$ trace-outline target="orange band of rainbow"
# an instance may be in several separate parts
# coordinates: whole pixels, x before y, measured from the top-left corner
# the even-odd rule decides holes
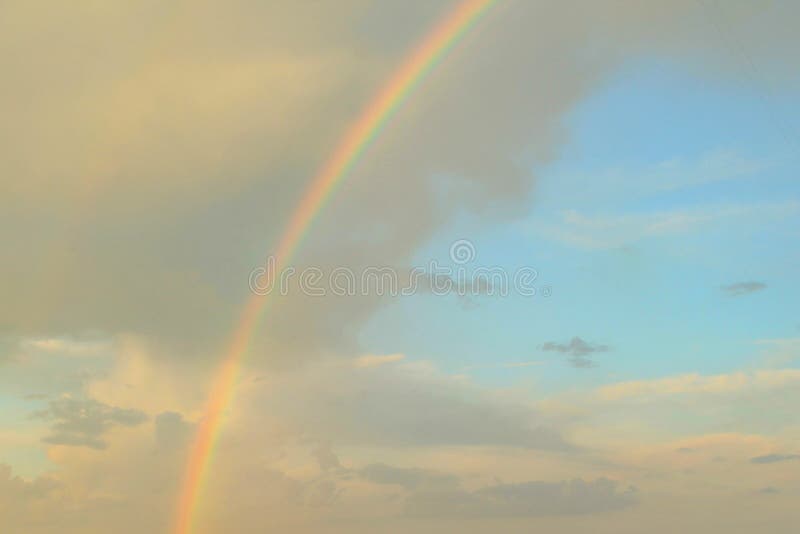
[[[342,181],[400,106],[425,77],[458,41],[497,0],[464,0],[435,27],[367,106],[313,180],[292,216],[275,254],[277,271],[286,266],[316,217]],[[211,461],[215,443],[219,435],[224,412],[231,402],[241,364],[255,329],[268,303],[267,296],[254,296],[248,300],[220,369],[216,375],[204,414],[196,433],[186,465],[184,479],[181,485],[174,530],[175,534],[190,534],[198,502]]]

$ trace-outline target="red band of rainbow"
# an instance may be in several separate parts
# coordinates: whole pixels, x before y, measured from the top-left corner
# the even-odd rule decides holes
[[[497,0],[464,0],[437,25],[407,59],[351,126],[331,156],[314,178],[294,213],[277,247],[275,267],[278,271],[287,264],[315,219],[336,189],[397,110],[424,78],[459,40]],[[254,331],[269,301],[268,297],[254,295],[247,301],[220,370],[216,375],[204,414],[191,447],[179,496],[174,529],[174,534],[190,534],[201,491],[213,456],[214,446],[220,433],[224,412],[232,400],[239,371]]]

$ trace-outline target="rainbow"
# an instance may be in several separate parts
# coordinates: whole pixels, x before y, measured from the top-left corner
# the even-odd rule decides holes
[[[276,271],[287,265],[317,216],[340,184],[398,109],[425,77],[446,55],[461,38],[497,0],[462,0],[425,38],[366,107],[312,181],[294,212],[274,254]],[[192,529],[194,516],[220,431],[224,413],[232,401],[239,371],[254,332],[268,303],[267,297],[254,295],[246,303],[227,352],[215,379],[188,458],[178,502],[174,530],[175,534],[189,534]]]

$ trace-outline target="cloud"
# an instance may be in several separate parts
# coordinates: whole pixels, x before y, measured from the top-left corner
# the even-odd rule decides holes
[[[247,298],[247,275],[276,244],[296,201],[355,117],[419,39],[450,5],[411,2],[401,15],[385,7],[369,9],[359,0],[313,5],[235,0],[222,5],[167,9],[152,3],[119,3],[105,10],[52,8],[46,16],[26,2],[3,2],[1,63],[5,66],[0,152],[6,170],[0,178],[0,241],[15,252],[0,264],[0,293],[16,306],[0,310],[0,323],[17,334],[49,337],[54,332],[133,332],[182,349],[166,352],[171,359],[211,358],[228,337],[232,322]],[[544,17],[536,3],[520,2],[495,10],[446,62],[432,71],[350,173],[347,190],[328,206],[299,252],[300,260],[335,265],[402,265],[455,215],[465,210],[484,220],[509,220],[526,212],[537,169],[553,160],[566,137],[563,117],[629,58],[658,55],[702,64],[704,76],[739,72],[727,49],[706,37],[714,30],[698,2],[681,1],[667,4],[596,2],[578,14],[568,6],[548,5]],[[256,336],[252,357],[294,364],[331,349],[349,349],[358,344],[354,335],[380,304],[380,299],[290,299]],[[728,25],[743,34],[739,43],[763,69],[779,74],[792,64],[794,5],[783,5],[767,13],[752,6],[741,6]],[[595,219],[566,221],[580,238]],[[672,219],[645,224],[650,230],[692,224]],[[87,49],[108,51],[101,57],[85,53]],[[621,225],[640,226],[638,219]]]
[[[789,461],[796,460],[800,460],[800,455],[796,454],[769,454],[751,458],[751,463],[760,464],[768,464]]]
[[[434,517],[474,517],[579,515],[599,513],[633,506],[637,500],[637,492],[634,488],[620,489],[617,482],[603,478],[592,481],[585,481],[581,479],[559,482],[534,481],[514,484],[501,484],[484,487],[474,491],[454,490],[414,492],[407,500],[405,513],[411,516]]]
[[[800,383],[800,369],[777,369],[756,371],[747,373],[741,372],[713,375],[702,375],[695,373],[674,376],[649,380],[641,380],[622,382],[603,386],[597,390],[599,397],[605,400],[619,400],[627,398],[655,397],[688,394],[718,394],[735,393],[748,390],[766,390],[787,387]]]
[[[9,336],[4,335],[0,335],[0,365],[10,362],[14,360],[16,344],[12,342]]]
[[[606,352],[611,349],[605,345],[590,344],[579,337],[573,337],[569,343],[546,342],[541,348],[544,351],[566,354],[571,365],[577,368],[584,368],[593,367],[594,363],[588,356],[595,353],[602,352]]]
[[[155,418],[155,439],[157,449],[162,451],[171,450],[181,450],[192,436],[193,425],[184,420],[183,416],[178,413],[169,411],[158,414]]]
[[[381,463],[374,463],[366,466],[359,470],[359,475],[369,481],[378,484],[396,485],[409,490],[414,490],[421,487],[430,488],[440,488],[457,487],[460,479],[454,475],[426,469],[414,468],[400,468]]]
[[[800,205],[795,201],[773,203],[734,205],[710,205],[687,209],[676,209],[657,212],[643,212],[616,214],[587,214],[574,209],[564,210],[559,215],[560,220],[554,225],[545,224],[534,228],[538,233],[546,238],[560,241],[577,248],[592,250],[615,249],[650,239],[664,238],[703,230],[730,220],[742,220],[746,217],[763,219],[768,218],[781,218],[799,213]]]
[[[10,349],[11,357],[5,362],[0,361],[3,365],[3,371],[0,375],[0,389],[10,394],[15,394],[28,400],[42,400],[49,397],[56,398],[64,394],[80,394],[84,385],[95,376],[103,373],[119,350],[117,339],[96,335],[79,335],[74,336],[53,336],[44,338],[35,336],[0,336],[0,348],[4,338]]]
[[[647,162],[643,165],[632,166],[623,164],[607,169],[592,169],[586,172],[558,174],[556,179],[560,182],[574,185],[575,190],[570,200],[581,205],[614,202],[622,198],[633,201],[659,196],[669,192],[682,190],[740,179],[750,179],[768,170],[775,165],[774,159],[755,159],[735,149],[724,147],[719,147],[700,154],[689,156],[682,154],[654,163]]]
[[[81,339],[69,337],[51,337],[49,338],[40,338],[24,339],[20,341],[20,349],[26,351],[39,351],[50,354],[54,354],[69,357],[95,357],[109,354],[113,349],[113,345],[110,340],[102,338],[89,338]]]
[[[46,477],[41,477],[31,481],[27,481],[17,476],[12,476],[12,471],[10,466],[5,464],[0,464],[0,496],[5,497],[15,497],[21,499],[29,499],[33,500],[40,499],[57,489],[60,485],[56,480]],[[0,505],[5,504],[0,500]]]
[[[507,362],[495,364],[489,364],[471,365],[464,367],[463,371],[467,372],[480,369],[518,369],[543,365],[546,362],[537,360],[533,360],[529,361],[521,361]]]
[[[316,460],[320,468],[324,472],[335,470],[340,470],[342,466],[338,457],[332,450],[329,443],[324,443],[316,446],[312,451],[312,453]]]
[[[800,361],[800,338],[774,338],[770,339],[760,339],[755,342],[759,345],[765,347],[762,356],[766,366],[779,368],[791,365],[793,362]]]
[[[387,355],[364,355],[359,357],[354,360],[354,366],[358,368],[365,368],[378,366],[396,362],[403,360],[406,356],[403,354],[391,354]]]
[[[214,468],[209,475],[207,504],[203,505],[203,528],[213,532],[272,530],[286,532],[329,532],[331,523],[352,532],[403,531],[420,522],[426,532],[502,530],[507,521],[517,521],[521,532],[540,525],[550,532],[571,532],[574,521],[600,521],[600,532],[620,532],[614,518],[637,525],[669,510],[658,497],[636,508],[639,492],[626,489],[633,484],[646,496],[653,491],[689,510],[710,505],[710,497],[687,490],[683,480],[700,480],[752,498],[754,488],[785,485],[771,469],[755,469],[757,478],[741,476],[749,458],[784,446],[760,435],[735,440],[736,448],[691,439],[649,446],[647,437],[631,450],[630,444],[637,435],[626,422],[608,421],[614,410],[602,411],[596,425],[625,443],[616,448],[586,437],[586,420],[577,426],[551,427],[596,450],[583,454],[527,448],[524,433],[498,432],[497,417],[523,429],[548,424],[535,409],[502,391],[485,389],[440,373],[430,366],[406,360],[390,365],[355,369],[342,357],[325,366],[319,361],[291,373],[269,373],[258,383],[247,379],[258,370],[245,370],[237,402],[219,442]],[[13,526],[2,531],[39,534],[104,532],[111,523],[123,534],[168,531],[184,459],[183,448],[197,414],[187,416],[174,412],[162,412],[151,421],[129,430],[108,433],[105,453],[97,454],[73,447],[52,447],[49,452],[55,478],[64,487],[45,498],[53,510],[17,515]],[[104,404],[144,408],[156,414],[155,405],[171,402],[155,388],[146,391],[109,386],[108,395],[120,389],[132,400],[97,397]],[[389,404],[408,418],[424,418],[432,411],[440,433],[433,440],[423,435],[429,426],[414,427],[383,405]],[[152,376],[133,366],[116,383],[170,381],[169,377]],[[446,413],[484,403],[473,420]],[[711,456],[722,453],[731,460],[726,470],[710,463]],[[597,480],[612,476],[626,481],[607,491]],[[490,437],[465,434],[464,425],[486,428]],[[75,510],[71,523],[65,523],[58,509]],[[410,405],[395,390],[424,399]],[[750,509],[759,520],[769,517],[770,510]],[[685,446],[697,453],[683,456],[674,451]],[[38,531],[36,522],[49,521],[52,526]],[[58,494],[71,495],[69,504],[58,501]],[[695,476],[672,464],[699,470]],[[654,456],[653,449],[661,445],[663,456]],[[643,474],[653,472],[663,477],[650,479]],[[389,421],[374,421],[389,412]],[[603,514],[616,509],[622,514]]]
[[[48,476],[42,476],[29,481],[13,474],[10,465],[0,464],[0,527],[5,532],[25,532],[21,530],[14,530],[21,524],[32,522],[31,518],[39,514],[58,514],[58,505],[66,504],[59,501],[59,494],[63,486],[58,480]]]
[[[427,1],[370,7],[360,0],[329,3],[228,1],[168,6],[158,2],[48,5],[13,0],[0,3],[0,56],[4,83],[0,127],[0,242],[8,253],[0,264],[0,293],[10,306],[0,306],[0,328],[17,338],[82,340],[78,333],[97,328],[114,340],[119,332],[145,337],[160,365],[142,368],[130,354],[121,354],[123,373],[106,373],[100,358],[64,358],[45,375],[36,366],[3,365],[3,391],[78,392],[89,381],[89,400],[58,399],[38,416],[54,423],[47,440],[81,447],[46,447],[58,488],[49,477],[24,481],[0,469],[0,531],[29,534],[166,532],[185,459],[179,455],[204,404],[210,360],[216,362],[247,297],[247,274],[278,241],[293,206],[350,123],[447,6]],[[403,265],[456,215],[507,221],[528,209],[537,170],[554,159],[568,134],[564,117],[629,59],[667,56],[699,66],[705,76],[739,72],[709,35],[713,31],[699,2],[681,0],[667,3],[599,2],[581,6],[519,2],[498,8],[429,75],[362,158],[298,251],[302,261],[331,265]],[[379,299],[307,299],[291,296],[279,301],[250,348],[248,362],[268,379],[243,386],[220,443],[202,512],[207,532],[319,532],[350,529],[401,531],[376,497],[357,485],[341,493],[335,483],[307,474],[318,466],[336,473],[339,459],[320,451],[307,454],[285,435],[340,442],[368,466],[376,449],[396,455],[437,454],[449,461],[504,463],[506,471],[571,469],[558,462],[575,448],[564,436],[570,434],[527,401],[401,362],[352,369],[361,327],[382,303]],[[476,490],[438,487],[445,516],[459,515],[465,502],[483,516],[567,514],[609,509],[630,501],[612,482],[501,483]],[[746,3],[736,9],[729,24],[762,72],[795,71],[797,5],[785,2],[768,11]],[[563,224],[579,238],[602,245],[633,236],[638,224],[657,235],[673,234],[708,224],[702,213],[667,214],[660,218],[624,220],[592,233],[590,227],[608,216],[578,213]],[[382,467],[369,470],[374,479],[401,481],[415,492],[410,508],[433,517],[425,498],[438,476],[432,469]],[[313,369],[324,354],[339,354],[338,371]],[[34,364],[45,362],[57,342],[37,346]],[[284,374],[260,368],[278,361],[294,366]],[[564,480],[571,472],[518,476]],[[353,499],[329,512],[319,511],[345,497]],[[436,524],[434,532],[464,526]],[[797,383],[788,374],[770,380]],[[99,455],[82,447],[107,449]]]
[[[108,431],[117,426],[128,427],[136,426],[147,420],[146,413],[133,409],[126,409],[110,406],[91,399],[82,399],[62,398],[50,402],[47,409],[35,412],[34,417],[54,421],[50,429],[50,434],[42,438],[43,442],[55,445],[80,446],[96,449],[103,449],[107,448],[107,443],[103,438]]]
[[[728,296],[735,297],[753,293],[764,290],[767,286],[765,283],[756,281],[749,281],[745,282],[741,282],[728,285],[722,286],[722,291]]]
[[[319,365],[265,381],[260,391],[254,391],[252,401],[258,405],[270,405],[274,413],[284,414],[288,424],[302,433],[310,433],[321,440],[360,445],[407,447],[457,445],[472,446],[495,445],[558,451],[575,450],[561,435],[557,425],[543,416],[532,406],[515,399],[496,396],[489,390],[476,386],[463,378],[445,375],[429,364],[417,362],[400,363],[355,369],[349,366]]]

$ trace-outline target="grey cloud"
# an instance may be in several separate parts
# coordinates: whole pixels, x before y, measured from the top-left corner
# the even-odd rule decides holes
[[[133,332],[177,344],[181,349],[166,354],[205,356],[221,343],[247,295],[247,274],[276,241],[302,191],[376,87],[380,87],[418,37],[445,8],[422,2],[404,3],[402,17],[382,4],[366,11],[362,2],[306,3],[235,1],[224,3],[224,17],[215,2],[192,7],[192,14],[150,3],[120,3],[112,9],[88,12],[83,8],[53,7],[46,16],[26,2],[4,2],[0,26],[7,95],[2,112],[0,159],[7,163],[0,184],[0,240],[9,252],[0,263],[0,293],[16,306],[0,309],[0,323],[16,332],[78,331],[94,327],[110,333]],[[527,208],[533,170],[553,159],[565,137],[563,116],[629,57],[673,56],[698,66],[703,75],[738,72],[726,47],[707,37],[716,32],[698,1],[670,2],[593,2],[578,9],[563,3],[516,2],[486,18],[486,32],[463,42],[469,53],[454,53],[429,76],[351,173],[346,193],[337,196],[303,244],[302,259],[340,264],[401,264],[460,209],[501,220],[516,217]],[[358,327],[381,303],[370,299],[287,299],[254,343],[253,357],[293,362],[326,349],[354,346]],[[737,44],[763,69],[779,73],[794,65],[796,5],[786,2],[767,11],[746,3],[730,9],[726,27],[742,34]],[[152,55],[153,43],[161,43],[162,54]],[[107,50],[103,55],[85,54],[86,49]]]
[[[479,277],[475,278],[469,277],[465,280],[458,280],[450,275],[438,273],[426,273],[426,275],[420,278],[417,293],[444,296],[455,296],[461,308],[467,310],[474,309],[479,306],[478,298],[489,296],[502,296],[508,288],[499,287],[492,283],[491,279],[487,277]]]
[[[405,513],[410,516],[435,517],[483,517],[579,515],[605,512],[632,506],[637,502],[637,492],[634,488],[620,489],[617,482],[603,478],[592,481],[585,481],[581,479],[558,482],[533,481],[516,484],[500,484],[486,487],[473,491],[458,490],[442,491],[421,491],[413,493],[407,498]]]
[[[183,416],[176,412],[164,412],[157,415],[154,422],[155,426],[155,433],[156,445],[159,450],[180,450],[187,442],[191,435],[193,425],[184,420]]]
[[[398,446],[474,445],[501,445],[557,451],[569,451],[577,449],[562,437],[557,427],[532,407],[511,401],[492,398],[487,392],[471,384],[439,374],[434,371],[417,369],[411,364],[357,369],[324,368],[297,375],[278,388],[273,384],[267,400],[275,409],[291,415],[292,421],[304,431],[312,431],[321,439],[336,439],[337,443],[341,442]]]
[[[378,484],[396,485],[411,490],[422,487],[427,488],[453,488],[459,486],[459,478],[454,475],[426,469],[414,468],[400,468],[381,463],[374,463],[359,470],[359,474],[365,479]]]
[[[13,361],[15,356],[15,351],[18,346],[11,336],[5,335],[4,334],[2,327],[0,327],[0,365]]]
[[[728,296],[735,297],[753,293],[764,290],[767,286],[765,283],[756,281],[748,281],[746,282],[741,282],[722,286],[722,291]]]
[[[312,451],[312,454],[317,461],[319,466],[322,471],[338,470],[342,468],[340,461],[337,455],[334,453],[329,444],[326,443],[317,445]]]
[[[20,477],[12,475],[11,467],[5,464],[0,464],[0,496],[5,500],[9,498],[14,498],[20,500],[34,500],[43,498],[60,487],[59,482],[54,479],[45,477],[40,477],[28,482]],[[3,502],[0,502],[1,509]]]
[[[306,506],[315,507],[328,506],[334,503],[341,495],[342,491],[333,480],[322,479],[302,484],[302,498],[301,503]]]
[[[0,463],[0,532],[15,533],[42,532],[21,526],[36,523],[41,524],[42,515],[53,513],[58,517],[65,508],[66,503],[60,502],[63,484],[59,481],[48,476],[41,476],[31,480],[26,480],[13,474],[10,466]],[[58,503],[56,507],[52,506],[53,502]],[[58,524],[54,519],[51,524]]]
[[[108,365],[109,358],[67,358],[62,355],[39,350],[26,350],[31,344],[28,338],[15,338],[13,344],[21,349],[17,351],[0,373],[0,387],[5,393],[17,396],[29,401],[41,401],[47,399],[55,399],[64,394],[78,395],[88,382],[99,376]]]
[[[611,349],[605,345],[591,344],[576,336],[571,339],[569,343],[546,342],[541,348],[544,351],[561,353],[568,356],[568,360],[572,366],[579,368],[584,368],[593,367],[594,363],[589,357],[592,353],[605,352]]]
[[[769,454],[767,455],[759,456],[751,458],[751,463],[760,464],[768,464],[789,461],[796,460],[800,460],[800,454]]]
[[[107,405],[92,399],[82,399],[62,398],[51,402],[48,408],[34,413],[34,417],[53,421],[50,430],[50,434],[42,438],[43,442],[56,445],[81,446],[96,449],[105,449],[108,445],[103,438],[108,431],[115,426],[132,427],[140,424],[147,420],[147,416],[143,412],[132,409],[125,409]]]

